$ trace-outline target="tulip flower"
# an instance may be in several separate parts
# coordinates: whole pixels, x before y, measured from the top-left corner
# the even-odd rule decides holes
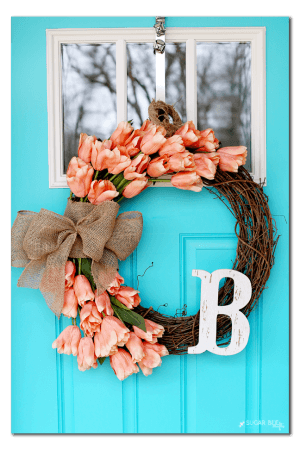
[[[100,171],[106,169],[107,160],[110,159],[114,159],[115,156],[110,152],[111,149],[113,144],[111,140],[104,140],[103,142],[97,141],[92,145],[91,162],[94,169]]]
[[[131,134],[133,130],[133,127],[127,122],[123,121],[118,124],[118,125],[117,129],[113,132],[110,138],[110,139],[113,143],[114,146],[119,145],[124,145],[124,144]]]
[[[91,186],[90,190],[88,194],[88,199],[92,204],[97,205],[101,204],[102,202],[111,200],[119,195],[119,193],[116,189],[116,188],[112,182],[108,180],[102,180],[98,181],[94,180],[91,184]]]
[[[172,176],[171,181],[172,185],[177,188],[185,190],[191,190],[196,192],[200,192],[202,190],[203,184],[201,179],[199,175],[195,172],[180,172]]]
[[[123,349],[118,349],[118,352],[110,357],[110,364],[119,380],[123,381],[123,380],[129,376],[134,373],[137,373],[139,370],[138,366],[134,363],[133,362],[131,357],[129,353]]]
[[[140,292],[130,287],[121,286],[115,296],[118,300],[130,309],[132,309],[140,304],[141,300],[138,294]]]
[[[58,353],[63,353],[69,355],[72,353],[75,357],[78,353],[78,349],[81,337],[80,329],[76,326],[70,325],[63,330],[58,337],[52,344],[52,348],[57,348]]]
[[[89,370],[91,367],[95,368],[97,367],[97,363],[94,351],[94,345],[93,341],[91,337],[85,337],[80,340],[78,348],[77,363],[78,361],[78,369],[81,371]]]
[[[67,261],[65,267],[65,288],[66,290],[73,286],[74,282],[75,272],[76,274],[76,268],[75,264],[71,261]]]
[[[62,310],[62,314],[67,317],[70,318],[77,318],[78,301],[76,297],[74,289],[72,287],[64,292],[64,302]]]
[[[126,186],[122,193],[122,195],[126,198],[131,198],[139,194],[145,189],[148,187],[148,178],[144,176],[140,178],[137,178],[130,183],[130,184]]]
[[[94,136],[89,136],[85,133],[81,133],[80,136],[78,151],[78,155],[80,159],[84,161],[86,163],[90,163],[91,161],[92,146],[97,140],[98,139]]]
[[[130,352],[134,363],[141,361],[145,356],[145,354],[142,341],[134,332],[130,332],[130,336],[128,342],[127,340],[126,346]]]
[[[216,152],[212,152],[210,153],[202,153],[196,154],[194,155],[194,159],[196,167],[195,172],[200,176],[202,176],[208,179],[214,179],[215,174],[216,172],[216,168],[219,162],[219,156]]]
[[[99,312],[96,305],[92,300],[83,306],[80,312],[80,327],[88,337],[93,337],[94,333],[100,331],[100,325],[102,321],[102,316]]]
[[[67,177],[67,183],[72,192],[78,197],[84,197],[88,194],[91,184],[93,176],[94,171],[90,164],[86,164],[84,161],[77,157],[73,157],[70,162],[66,173]]]
[[[112,174],[118,174],[122,172],[131,164],[131,160],[130,157],[125,154],[124,153],[123,148],[119,146],[116,146],[110,153],[110,155],[107,159],[105,163],[105,168],[107,168],[108,172]]]
[[[144,356],[142,360],[138,362],[140,368],[145,376],[152,374],[152,369],[161,365],[161,357],[169,354],[169,353],[166,347],[157,343],[153,344],[147,342],[143,342],[143,346]]]
[[[185,151],[185,147],[183,144],[183,140],[181,136],[179,135],[174,135],[170,137],[169,137],[159,150],[159,155],[162,156],[166,155],[167,156],[172,156],[173,154],[180,153]]]
[[[186,148],[198,141],[198,137],[197,135],[195,126],[192,121],[188,121],[181,127],[175,132],[175,135],[180,135],[182,138],[183,144]]]
[[[83,275],[77,275],[75,278],[74,284],[74,288],[75,294],[78,300],[79,305],[82,306],[88,301],[94,299],[94,294],[92,290],[91,286],[87,278]]]
[[[199,132],[198,133],[198,138],[197,142],[191,145],[192,148],[196,148],[196,151],[209,151],[211,152],[216,150],[219,146],[219,141],[216,137],[215,139],[214,131],[210,128],[207,129]]]
[[[157,152],[162,146],[166,141],[166,139],[164,136],[166,132],[164,128],[160,127],[152,126],[148,130],[143,137],[141,141],[140,146],[141,151],[145,154],[153,154]]]
[[[194,171],[195,169],[194,155],[188,151],[183,151],[185,152],[177,153],[175,154],[170,157],[169,162],[169,171],[172,172],[190,171]]]
[[[95,303],[97,308],[100,313],[104,312],[105,315],[109,315],[113,316],[114,314],[114,312],[112,308],[109,296],[106,291],[99,295],[97,293],[97,289],[95,292]]]
[[[137,178],[141,178],[145,176],[145,172],[144,172],[147,168],[150,161],[150,157],[149,156],[144,154],[139,154],[136,158],[132,160],[130,164],[124,171],[124,178],[128,180],[133,180]]]
[[[145,319],[146,332],[135,326],[133,326],[133,329],[135,333],[138,337],[147,341],[151,343],[152,344],[156,343],[158,338],[162,337],[162,336],[164,332],[164,327],[148,319]]]
[[[219,166],[222,171],[237,172],[240,165],[244,165],[246,162],[247,152],[247,148],[243,146],[238,146],[234,147],[227,147],[221,148],[216,152],[220,158]]]
[[[153,178],[157,178],[169,171],[169,159],[167,155],[162,155],[151,160],[148,166],[147,171],[148,175]]]
[[[119,289],[121,284],[124,284],[124,278],[120,276],[118,272],[116,272],[116,275],[113,281],[109,286],[107,289],[107,290],[111,295],[115,296]]]
[[[102,357],[109,356],[113,347],[118,346],[124,346],[129,338],[129,330],[120,320],[113,316],[105,316],[102,322],[100,332],[96,332],[94,336],[95,349],[95,353],[97,357]]]

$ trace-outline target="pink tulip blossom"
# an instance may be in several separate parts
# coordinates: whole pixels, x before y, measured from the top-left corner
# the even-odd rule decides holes
[[[152,344],[156,343],[158,338],[162,337],[164,332],[164,327],[148,319],[145,319],[146,332],[135,326],[133,326],[133,329],[135,333],[138,337],[147,341],[151,343]]]
[[[115,296],[118,291],[119,291],[121,283],[122,284],[124,284],[124,278],[120,276],[118,272],[116,272],[116,275],[113,281],[109,286],[107,289],[107,290],[111,295]]]
[[[111,355],[111,350],[116,346],[124,346],[129,338],[129,330],[120,320],[113,316],[105,316],[102,322],[100,331],[95,333],[94,339],[95,347],[95,353],[97,357],[103,357]]]
[[[195,171],[193,172],[180,172],[172,176],[171,181],[172,185],[177,188],[185,190],[191,190],[196,192],[200,192],[202,190],[203,184],[203,183],[200,176]]]
[[[222,171],[234,172],[238,172],[238,167],[246,163],[247,152],[247,148],[243,146],[238,146],[234,147],[227,147],[221,148],[216,152],[220,158],[219,166]]]
[[[145,354],[142,341],[134,332],[130,332],[130,336],[128,342],[127,340],[126,346],[130,352],[134,363],[141,361],[145,356]]]
[[[73,157],[70,162],[66,173],[67,177],[67,183],[72,192],[78,197],[84,197],[88,194],[91,184],[93,176],[94,171],[90,164],[86,164],[84,161],[77,157]]]
[[[78,151],[78,155],[80,159],[84,161],[86,163],[90,163],[91,161],[92,146],[97,140],[98,139],[94,136],[89,136],[85,133],[81,133],[80,136]]]
[[[157,178],[169,171],[169,159],[167,155],[162,155],[151,160],[148,166],[147,171],[148,175],[153,178]]]
[[[75,275],[76,271],[76,267],[74,263],[71,261],[67,261],[65,267],[65,288],[66,290],[73,286],[74,282]]]
[[[103,142],[97,141],[92,145],[91,162],[95,170],[101,171],[107,168],[107,161],[110,159],[114,159],[114,155],[110,152],[111,149],[113,144],[111,140],[104,140]]]
[[[93,341],[91,337],[85,337],[80,340],[78,350],[77,360],[78,364],[78,369],[81,371],[89,370],[91,367],[96,368],[97,368],[97,362],[94,351],[94,345]]]
[[[130,184],[126,186],[122,193],[122,195],[126,198],[131,198],[139,194],[145,189],[147,188],[149,184],[148,180],[150,180],[146,177],[144,176],[140,178],[137,178],[130,183]]]
[[[195,126],[192,121],[188,121],[181,127],[175,132],[175,135],[180,135],[182,138],[184,147],[189,147],[199,140],[197,135]]]
[[[132,160],[130,165],[124,170],[124,178],[128,180],[133,180],[137,178],[141,178],[145,176],[146,172],[145,172],[149,163],[150,159],[151,158],[147,155],[141,154],[136,157],[136,158]]]
[[[140,144],[140,148],[143,153],[146,154],[153,154],[157,152],[162,146],[166,141],[165,134],[166,134],[166,130],[162,127],[157,127],[154,125],[149,128],[149,129],[145,134],[142,139]]]
[[[80,329],[76,326],[70,325],[63,330],[58,337],[52,344],[52,348],[57,348],[58,353],[63,353],[68,355],[73,354],[73,356],[76,356],[78,352],[78,347],[80,342],[81,336]]]
[[[118,300],[130,309],[132,309],[140,304],[141,300],[138,294],[140,292],[130,287],[121,286],[115,296]]]
[[[190,146],[196,149],[196,151],[209,151],[211,152],[216,150],[219,146],[219,140],[215,137],[214,132],[211,128],[207,129],[199,132],[200,131],[197,132],[198,138],[197,142],[196,142]]]
[[[80,312],[80,327],[88,337],[93,337],[94,333],[100,331],[100,325],[102,321],[102,316],[99,312],[95,303],[95,302],[91,301],[89,302],[83,306]]]
[[[111,368],[112,367],[114,371],[114,372],[118,378],[118,379],[122,381],[129,376],[134,373],[137,373],[139,370],[138,366],[133,362],[131,357],[129,353],[123,349],[118,349],[118,352],[110,357]]]
[[[147,342],[143,342],[143,349],[145,355],[141,361],[139,361],[139,366],[145,376],[152,374],[152,369],[161,365],[161,357],[169,354],[169,353],[165,346],[156,343],[152,344]]]
[[[113,143],[114,146],[119,145],[124,145],[124,144],[131,134],[133,130],[133,128],[128,122],[124,121],[123,121],[118,124],[118,125],[117,129],[113,132],[110,138],[110,139]]]
[[[112,308],[109,296],[107,292],[105,290],[102,294],[98,295],[96,289],[95,294],[95,303],[99,312],[102,313],[103,311],[105,315],[109,315],[113,316],[114,314],[113,308]]]
[[[62,314],[67,317],[70,318],[77,318],[78,301],[76,297],[74,289],[72,287],[65,291],[64,296],[64,302],[62,310]]]
[[[90,190],[88,194],[88,199],[92,204],[97,205],[98,205],[105,201],[109,201],[113,199],[119,195],[118,190],[117,192],[116,188],[112,182],[108,180],[100,180],[98,181],[94,180],[91,184],[91,186]]]
[[[180,153],[185,151],[185,147],[183,144],[183,140],[181,136],[179,135],[174,135],[170,137],[169,137],[159,150],[159,155],[162,156],[166,155],[167,156],[171,156],[177,153]]]
[[[196,169],[194,159],[194,155],[188,151],[184,151],[184,152],[174,154],[170,157],[169,162],[169,172],[179,172],[183,171],[185,172],[189,171],[193,171]]]
[[[214,179],[214,178],[216,171],[217,166],[219,162],[219,156],[216,152],[213,152],[209,153],[199,153],[194,155],[194,159],[196,167],[195,172],[200,176],[202,176],[208,179]]]
[[[78,300],[79,305],[82,306],[88,301],[94,299],[94,294],[92,290],[91,286],[87,278],[83,275],[77,275],[75,278],[74,284],[74,288],[75,294]]]

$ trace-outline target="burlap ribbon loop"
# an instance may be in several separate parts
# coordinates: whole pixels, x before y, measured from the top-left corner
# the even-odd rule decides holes
[[[118,259],[125,260],[134,250],[138,244],[141,237],[143,223],[141,212],[125,212],[116,217],[120,206],[114,202],[108,201],[96,206],[86,203],[68,201],[64,216],[43,209],[38,213],[27,211],[19,211],[12,228],[12,267],[26,267],[18,281],[18,286],[40,289],[50,309],[59,317],[64,303],[65,265],[68,258],[92,258],[92,274],[97,287],[98,293],[102,293],[114,279],[118,264]]]

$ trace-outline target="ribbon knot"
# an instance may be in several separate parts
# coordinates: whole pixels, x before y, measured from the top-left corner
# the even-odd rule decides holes
[[[123,213],[116,217],[120,206],[114,202],[108,201],[96,206],[89,203],[73,202],[69,200],[63,217],[56,213],[43,209],[38,213],[27,211],[19,211],[12,228],[12,267],[26,267],[18,281],[18,286],[40,289],[50,309],[59,317],[64,304],[65,266],[68,258],[88,258],[92,259],[91,271],[99,294],[105,291],[114,278],[118,267],[118,259],[124,260],[134,251],[141,237],[142,229],[142,214],[136,211]]]

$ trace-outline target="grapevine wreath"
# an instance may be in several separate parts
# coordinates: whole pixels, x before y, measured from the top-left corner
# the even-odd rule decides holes
[[[79,370],[83,371],[95,368],[108,357],[117,378],[123,380],[140,369],[146,377],[160,364],[162,356],[187,353],[187,348],[198,344],[199,312],[193,316],[180,315],[172,317],[142,306],[139,291],[128,286],[118,272],[118,260],[125,260],[137,247],[142,231],[142,214],[136,211],[122,213],[117,217],[120,202],[137,195],[152,183],[167,181],[177,188],[199,192],[204,186],[227,206],[236,219],[235,231],[238,241],[233,269],[245,274],[251,281],[252,297],[242,311],[247,317],[254,309],[270,275],[277,241],[267,198],[261,186],[254,182],[245,167],[247,148],[242,146],[222,148],[212,129],[198,131],[191,120],[183,125],[175,108],[160,101],[153,101],[149,107],[149,116],[140,129],[134,130],[130,122],[121,122],[108,140],[101,141],[94,136],[80,135],[78,154],[71,159],[67,172],[67,182],[71,191],[64,216],[43,209],[38,213],[20,210],[12,228],[12,266],[25,268],[18,282],[18,286],[40,289],[50,309],[59,317],[61,313],[72,320],[72,324],[65,328],[52,345],[58,352],[76,356]],[[231,335],[231,319],[221,314],[217,320],[217,340],[220,346],[229,344]],[[233,280],[227,279],[219,293],[220,306],[231,303],[233,295]]]

